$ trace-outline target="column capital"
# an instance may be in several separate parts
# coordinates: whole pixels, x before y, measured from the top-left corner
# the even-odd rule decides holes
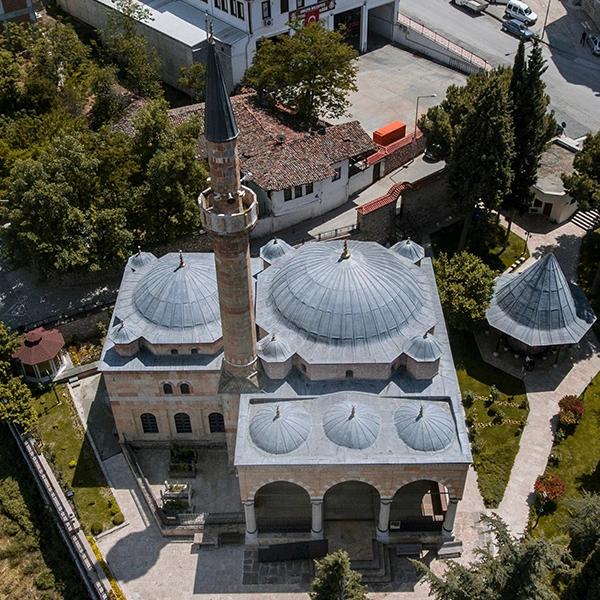
[[[249,506],[247,507],[254,506],[254,499],[247,499],[249,500],[245,500],[241,503],[245,506]]]
[[[391,504],[393,501],[393,496],[389,497],[380,497],[380,503],[386,505],[391,505]]]
[[[311,497],[310,500],[311,504],[315,505],[318,504],[322,504],[324,499],[322,498],[324,497]]]

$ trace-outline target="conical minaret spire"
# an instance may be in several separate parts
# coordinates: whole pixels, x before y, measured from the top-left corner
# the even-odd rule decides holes
[[[215,258],[223,338],[224,371],[236,380],[244,379],[256,382],[256,333],[249,247],[249,233],[255,225],[258,217],[256,196],[253,191],[241,184],[237,140],[239,134],[231,101],[228,94],[214,41],[210,35],[207,62],[207,74],[205,104],[205,134],[211,186],[200,195],[199,202],[202,224],[211,237]]]

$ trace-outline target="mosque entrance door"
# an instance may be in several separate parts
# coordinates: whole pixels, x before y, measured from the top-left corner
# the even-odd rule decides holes
[[[375,488],[369,484],[356,481],[350,481],[337,484],[332,487],[325,493],[324,500],[324,518],[331,521],[336,520],[364,520],[373,521],[377,519],[380,501],[379,494]]]

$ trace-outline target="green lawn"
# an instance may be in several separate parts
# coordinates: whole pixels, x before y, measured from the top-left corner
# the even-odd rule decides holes
[[[537,535],[542,535],[548,538],[559,535],[568,515],[567,503],[568,499],[580,496],[583,490],[595,492],[600,492],[600,374],[598,374],[584,392],[583,397],[585,408],[584,414],[576,428],[574,433],[566,438],[559,444],[553,448],[553,454],[560,456],[560,463],[555,466],[548,466],[546,471],[558,475],[566,482],[566,495],[558,501],[555,511],[541,517],[537,526],[533,531]]]
[[[467,241],[466,250],[478,256],[489,266],[497,271],[504,271],[518,258],[522,255],[525,245],[525,241],[511,231],[506,247],[504,247],[504,240],[506,236],[506,229],[500,225],[495,225],[494,223],[480,224],[473,222]],[[459,221],[432,234],[431,235],[431,243],[434,256],[436,256],[441,252],[445,252],[450,256],[456,253],[464,221]],[[530,256],[525,249],[525,257]]]
[[[80,520],[86,531],[90,532],[94,526],[95,534],[99,533],[98,529],[105,530],[112,527],[112,520],[118,511],[118,507],[90,445],[85,436],[66,387],[58,385],[54,391],[50,391],[36,398],[35,403],[39,416],[36,433],[43,443],[44,453],[53,465],[56,476],[63,487],[72,489],[75,493],[74,500]]]
[[[524,386],[521,381],[483,362],[472,334],[450,331],[451,346],[463,399],[466,392],[470,390],[480,397],[470,406],[465,406],[465,410],[471,438],[474,466],[477,471],[480,491],[487,507],[497,507],[503,496],[519,446],[520,436],[529,411]],[[489,407],[484,404],[483,398],[487,398],[494,384],[501,394],[497,401]],[[494,423],[494,410],[505,415],[504,423]]]
[[[28,468],[12,436],[6,427],[0,425],[0,598],[54,600],[85,598],[87,594],[76,569],[51,516],[44,504]]]
[[[588,232],[583,239],[581,248],[580,261],[578,267],[578,280],[579,284],[583,290],[589,297],[592,285],[600,258],[600,228],[595,230]],[[596,315],[600,315],[600,293],[595,298],[591,298],[591,303]],[[600,320],[594,324],[594,330],[600,337]]]

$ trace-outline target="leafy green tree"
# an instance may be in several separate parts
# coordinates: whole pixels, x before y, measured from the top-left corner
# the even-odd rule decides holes
[[[91,113],[91,124],[94,130],[117,119],[122,115],[126,105],[125,99],[117,92],[117,83],[114,69],[108,67],[98,70],[93,82],[91,90],[94,96],[94,102]]]
[[[11,114],[19,108],[21,101],[21,95],[19,87],[21,79],[21,69],[19,64],[12,53],[6,50],[0,48],[0,114]]]
[[[106,52],[111,62],[119,68],[119,74],[127,88],[143,96],[156,96],[160,94],[159,73],[160,64],[155,49],[148,44],[143,36],[136,32],[136,23],[140,22],[144,23],[150,21],[152,17],[147,7],[132,0],[111,0],[116,9],[109,13],[105,26],[100,30],[100,36]]]
[[[583,495],[577,498],[571,499],[568,503],[570,517],[565,525],[565,529],[570,537],[569,549],[576,560],[584,560],[594,549],[596,545],[600,540],[600,494],[587,492],[584,491]]]
[[[13,332],[0,320],[0,381],[5,381],[10,377],[12,356],[19,346],[20,343],[18,335]]]
[[[511,170],[514,148],[514,137],[512,128],[507,94],[499,79],[495,77],[488,77],[479,95],[473,103],[473,110],[469,112],[457,130],[451,154],[448,160],[448,176],[451,201],[466,213],[465,223],[459,244],[459,250],[464,249],[475,206],[482,202],[488,211],[498,209],[509,193],[513,179]]]
[[[600,597],[600,541],[598,541],[595,546],[585,558],[584,562],[578,566],[572,575],[562,595],[562,600],[595,600]]]
[[[246,82],[257,90],[260,99],[273,105],[279,102],[297,113],[299,117],[309,123],[314,123],[320,117],[339,117],[345,114],[349,105],[348,93],[356,90],[356,51],[345,43],[342,32],[326,30],[319,22],[302,27],[294,27],[296,33],[291,36],[284,36],[276,41],[265,39],[258,48],[252,65],[246,74]]]
[[[513,179],[510,192],[506,197],[503,204],[509,215],[508,235],[515,213],[522,213],[527,211],[533,199],[532,186],[536,183],[541,154],[554,133],[556,125],[553,117],[546,113],[550,100],[545,91],[545,84],[541,77],[547,69],[540,44],[536,39],[528,60],[525,60],[525,48],[523,40],[521,40],[512,71],[512,75],[509,92],[512,105],[512,117],[514,133],[515,149],[512,165]]]
[[[5,381],[0,381],[0,422],[5,422],[14,424],[24,431],[28,431],[34,426],[37,419],[37,415],[34,408],[31,392],[28,386],[22,382],[21,378],[17,377],[13,377]]]
[[[205,85],[206,67],[201,63],[193,63],[195,64],[180,68],[179,84],[187,90],[192,99],[196,102],[200,102],[204,97]]]
[[[460,330],[469,330],[484,320],[486,311],[492,296],[495,274],[481,259],[474,255],[466,252],[461,252],[449,258],[444,252],[435,260],[435,273],[440,299],[446,320],[451,327]]]
[[[525,538],[517,539],[511,536],[506,525],[497,515],[487,516],[483,515],[481,519],[487,526],[494,538],[495,549],[491,546],[477,550],[477,560],[466,567],[451,560],[443,576],[436,576],[428,567],[417,561],[412,561],[416,568],[424,575],[430,586],[433,597],[438,600],[559,600],[559,595],[553,581],[555,574],[567,568],[568,564],[564,549],[555,543],[540,539]]]
[[[567,191],[577,202],[579,208],[583,210],[595,209],[600,211],[600,132],[589,134],[584,141],[581,152],[576,154],[574,160],[574,172],[562,175],[563,182]],[[592,295],[596,295],[600,290],[600,256],[598,256],[598,267],[591,288]]]
[[[326,556],[321,560],[315,561],[316,575],[312,584],[312,590],[309,595],[312,600],[367,600],[367,588],[362,583],[362,576],[351,568],[349,557],[346,551],[339,550]]]

